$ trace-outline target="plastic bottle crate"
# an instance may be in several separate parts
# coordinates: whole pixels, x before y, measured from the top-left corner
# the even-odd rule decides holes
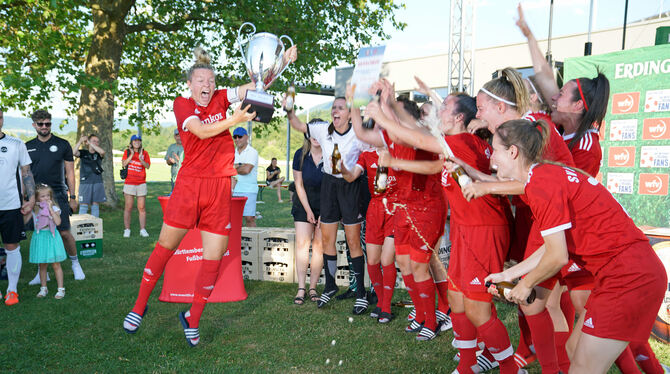
[[[338,230],[336,238],[336,247],[337,263],[338,267],[341,266],[348,265],[347,254],[347,247],[346,238],[344,230]]]
[[[260,254],[259,235],[264,231],[260,230],[243,230],[241,236],[241,244],[240,248],[241,252],[241,257],[242,261],[248,261],[257,264],[260,258]]]
[[[285,283],[294,283],[294,266],[292,262],[277,261],[270,259],[266,259],[261,261],[260,265],[261,267],[261,275],[260,279],[264,281],[271,281]]]
[[[71,232],[75,240],[80,240],[103,239],[103,221],[101,219],[89,214],[75,214],[70,217],[71,227]]]
[[[260,268],[260,264],[258,259],[252,261],[251,259],[242,259],[241,264],[242,262],[242,272],[244,280],[261,280]]]
[[[403,278],[400,270],[396,262],[396,277],[395,288],[398,289],[405,289],[405,286]]]
[[[288,263],[292,265],[294,262],[295,240],[295,234],[287,231],[272,230],[268,230],[259,234],[260,258],[262,262],[271,261]]]
[[[323,268],[317,282],[317,286],[326,284],[325,283],[325,272]],[[306,288],[309,288],[311,272],[311,267],[307,267],[306,278]],[[294,274],[294,282],[298,283],[297,269]]]

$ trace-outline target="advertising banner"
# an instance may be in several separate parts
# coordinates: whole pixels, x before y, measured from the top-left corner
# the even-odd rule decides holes
[[[638,225],[661,227],[670,227],[670,201],[668,185],[670,177],[670,45],[660,45],[593,56],[589,56],[567,59],[564,64],[564,82],[579,77],[593,78],[599,70],[610,80],[610,99],[606,116],[600,131],[600,143],[603,150],[603,159],[600,171],[602,182],[627,211]]]
[[[371,100],[372,96],[368,91],[372,84],[379,80],[385,48],[385,46],[377,46],[375,47],[367,47],[361,48],[358,54],[351,80],[352,87],[355,84],[354,99],[355,105],[365,105]]]

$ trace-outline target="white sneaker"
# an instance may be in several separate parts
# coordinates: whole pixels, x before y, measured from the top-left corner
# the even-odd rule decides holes
[[[130,236],[131,230],[129,229],[124,229],[123,236],[125,238],[129,238]]]
[[[74,275],[74,279],[77,280],[83,280],[85,279],[85,275],[83,271],[79,262],[80,261],[75,261],[77,262],[72,262],[72,268]]]
[[[149,237],[149,233],[145,230],[147,229],[141,229],[139,233],[140,233],[140,236],[145,237]]]
[[[65,288],[58,288],[58,292],[55,294],[54,298],[56,299],[60,299],[64,298],[65,294]]]
[[[29,283],[29,285],[37,285],[41,284],[40,278],[39,275],[39,269],[36,275]],[[47,282],[50,281],[49,273],[47,271]]]
[[[36,296],[39,298],[41,298],[45,297],[48,293],[48,288],[46,287],[40,287],[40,291],[39,292]]]

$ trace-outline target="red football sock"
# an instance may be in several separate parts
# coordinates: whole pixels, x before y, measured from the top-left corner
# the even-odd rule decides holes
[[[378,307],[383,298],[385,290],[382,286],[383,280],[383,276],[380,262],[374,265],[368,264],[367,268],[371,284],[373,287],[376,294],[377,294],[378,300]]]
[[[384,291],[381,307],[382,312],[391,313],[391,304],[397,275],[397,271],[394,263],[383,267],[383,283],[382,283]]]
[[[615,363],[620,370],[622,374],[634,374],[641,373],[637,365],[631,350],[630,346],[629,344],[615,361]]]
[[[445,314],[447,314],[449,310],[448,295],[448,283],[446,279],[442,281],[435,281],[435,285],[437,289],[437,293],[438,305],[437,309]]]
[[[542,369],[542,373],[557,373],[560,369],[558,365],[555,342],[553,324],[551,317],[546,307],[543,312],[533,315],[525,315],[529,326],[537,357]]]
[[[516,374],[518,370],[513,357],[514,350],[510,342],[510,340],[504,325],[502,323],[497,317],[492,317],[485,323],[477,328],[477,333],[483,340],[487,348],[486,350],[496,352],[495,354],[491,353],[493,357],[499,364],[501,374]]]
[[[155,247],[146,263],[141,281],[137,299],[132,311],[138,314],[143,315],[146,306],[151,293],[160,277],[162,276],[166,264],[174,252],[175,251],[167,249],[156,243]]]
[[[630,348],[636,361],[645,373],[649,374],[654,373],[664,373],[664,369],[663,369],[650,346],[649,341],[643,342],[631,342],[629,345]]]
[[[407,290],[413,302],[414,306],[416,310],[416,316],[415,320],[419,323],[424,323],[425,317],[419,301],[417,288],[412,273],[407,275],[402,275],[406,290]]]
[[[560,368],[563,373],[569,373],[570,361],[565,347],[570,334],[569,332],[555,332],[554,334],[558,363]]]
[[[201,267],[196,277],[193,302],[189,311],[189,315],[186,318],[191,328],[197,328],[204,308],[217,280],[221,260],[207,260],[203,259]]]
[[[566,291],[561,294],[560,305],[562,311],[566,319],[569,328],[568,333],[572,333],[574,327],[575,321],[575,309],[571,300],[569,291]]]
[[[518,324],[520,332],[519,335],[519,343],[515,355],[515,359],[519,368],[526,366],[525,358],[526,358],[532,355],[532,351],[530,350],[529,346],[532,341],[529,327],[525,316],[521,310],[517,307],[518,317]]]
[[[457,369],[459,374],[472,374],[474,373],[472,368],[477,366],[476,353],[478,349],[477,342],[477,329],[466,316],[465,313],[458,313],[452,312],[451,315],[454,334],[454,344],[459,351],[460,355],[460,359]]]
[[[419,302],[422,303],[422,309],[425,316],[425,322],[424,327],[428,328],[435,331],[437,325],[435,311],[435,286],[434,282],[432,278],[428,278],[426,281],[416,282],[416,286],[419,294]]]

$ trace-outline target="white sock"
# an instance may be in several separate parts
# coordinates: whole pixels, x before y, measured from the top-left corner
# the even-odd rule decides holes
[[[17,286],[20,275],[22,264],[22,257],[20,251],[20,245],[14,250],[6,249],[6,264],[8,276],[8,285],[7,292],[17,292]]]
[[[68,256],[72,263],[78,263],[78,256],[76,255],[72,256]]]

